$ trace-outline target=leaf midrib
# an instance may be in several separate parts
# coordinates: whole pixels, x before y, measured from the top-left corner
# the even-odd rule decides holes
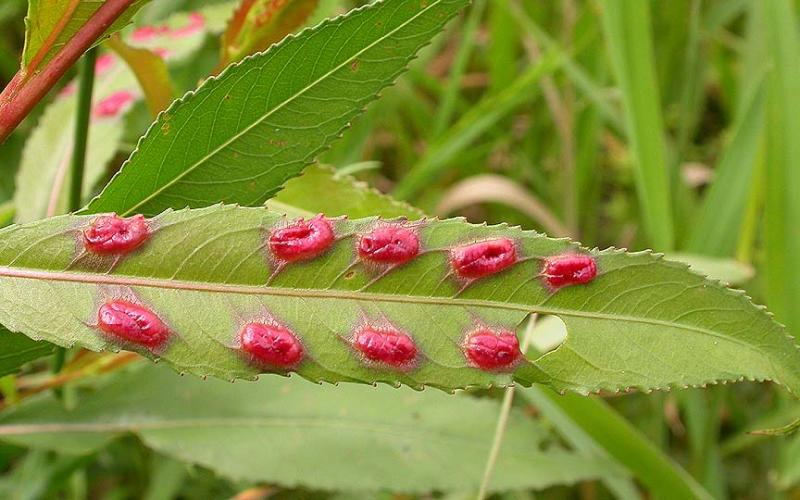
[[[645,324],[681,329],[740,343],[749,346],[742,341],[702,327],[649,318],[585,311],[580,311],[530,304],[472,299],[407,295],[394,295],[374,292],[322,289],[304,289],[271,287],[252,285],[237,285],[180,280],[111,275],[103,275],[0,266],[0,277],[67,282],[95,285],[109,285],[130,286],[215,293],[276,296],[281,297],[331,299],[448,306],[479,307],[583,318],[609,320]]]
[[[267,428],[294,428],[307,429],[311,427],[326,429],[346,430],[389,435],[400,438],[417,438],[423,436],[453,440],[458,440],[479,445],[472,437],[438,430],[427,430],[414,423],[403,424],[398,422],[385,423],[380,422],[356,421],[331,417],[273,416],[262,416],[246,418],[227,418],[209,417],[145,421],[136,423],[126,422],[54,422],[30,424],[0,424],[0,436],[26,435],[44,433],[76,432],[81,433],[108,433],[154,431],[179,429],[228,427],[238,429],[250,427]]]
[[[345,67],[351,61],[369,50],[379,43],[390,38],[426,12],[445,0],[435,0],[398,26],[351,56],[282,102],[255,121],[212,150],[167,183],[125,211],[122,215],[129,215],[142,206],[146,204],[178,182],[183,178],[237,140],[245,135],[275,113],[307,92],[318,84]]]

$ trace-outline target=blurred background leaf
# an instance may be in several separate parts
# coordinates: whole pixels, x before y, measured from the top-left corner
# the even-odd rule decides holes
[[[52,395],[20,406],[0,419],[0,437],[14,444],[78,455],[93,454],[123,433],[135,433],[146,445],[180,461],[199,464],[234,480],[259,481],[290,487],[301,486],[324,490],[388,490],[413,493],[476,487],[490,443],[495,403],[430,391],[357,386],[323,387],[295,378],[266,377],[255,383],[239,383],[183,378],[170,370],[149,365],[117,374],[94,393],[83,398],[76,410],[67,411]],[[511,415],[500,463],[491,490],[538,489],[600,477],[625,477],[623,469],[611,461],[570,452],[555,442],[549,433],[517,409]]]

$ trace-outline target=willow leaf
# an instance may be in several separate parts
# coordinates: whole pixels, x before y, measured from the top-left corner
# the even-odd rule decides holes
[[[412,222],[424,250],[414,260],[383,275],[355,261],[353,239],[374,227],[377,219],[333,220],[337,241],[323,256],[275,270],[265,251],[265,233],[286,223],[281,215],[262,208],[214,207],[163,213],[149,222],[154,231],[149,241],[113,267],[113,260],[79,258],[79,232],[93,221],[93,216],[63,216],[0,230],[0,323],[15,331],[64,346],[80,345],[95,350],[120,348],[97,331],[97,309],[104,300],[124,298],[141,302],[159,315],[174,334],[158,355],[181,371],[226,378],[253,378],[259,371],[236,352],[234,340],[244,321],[265,318],[281,322],[296,332],[309,354],[295,371],[310,380],[403,383],[417,388],[426,385],[447,388],[541,382],[560,390],[590,391],[664,388],[743,379],[772,380],[800,395],[800,352],[781,326],[744,296],[689,271],[686,265],[669,262],[648,252],[626,254],[618,250],[585,250],[595,257],[600,275],[588,285],[566,287],[552,293],[539,278],[543,258],[578,250],[576,244],[505,226],[475,226],[458,219]],[[481,371],[468,365],[461,348],[464,336],[478,325],[514,329],[531,312],[557,315],[567,324],[568,337],[560,347],[536,359],[523,361],[510,373]],[[397,372],[366,365],[355,354],[349,340],[360,322],[387,322],[413,336],[421,354],[416,369]],[[452,246],[499,237],[513,238],[519,258],[514,266],[465,287],[450,275],[449,250]]]
[[[22,445],[70,453],[86,453],[125,433],[136,433],[144,443],[164,454],[191,463],[200,464],[234,480],[263,481],[284,486],[303,486],[315,489],[375,490],[380,489],[408,492],[477,488],[489,449],[497,407],[493,401],[451,396],[431,391],[398,393],[388,388],[344,386],[331,390],[293,379],[267,378],[252,384],[231,384],[220,381],[188,380],[160,367],[150,366],[120,374],[69,411],[53,396],[28,402],[0,417],[0,438]],[[623,467],[598,458],[581,456],[551,442],[547,429],[517,410],[511,413],[492,491],[522,488],[539,488],[605,477],[626,477]]]
[[[286,39],[264,53],[249,57],[207,81],[194,92],[177,101],[152,125],[120,172],[88,207],[89,212],[142,213],[152,215],[173,207],[201,207],[221,201],[257,206],[273,195],[286,180],[296,175],[336,138],[376,95],[403,71],[409,61],[468,0],[393,0],[374,3]]]

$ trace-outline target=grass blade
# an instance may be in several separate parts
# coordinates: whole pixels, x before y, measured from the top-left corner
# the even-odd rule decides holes
[[[660,498],[686,498],[711,499],[710,495],[686,472],[665,455],[633,426],[599,398],[589,397],[580,397],[573,394],[559,395],[549,389],[534,386],[520,393],[532,400],[545,415],[556,423],[562,418],[567,418],[576,424],[617,461],[625,466],[655,495]]]
[[[764,13],[763,17],[771,68],[768,80],[766,171],[766,187],[764,227],[765,235],[767,294],[770,305],[795,335],[800,334],[800,269],[796,262],[800,252],[800,148],[800,52],[795,4],[787,0],[775,0],[761,3]]]
[[[530,100],[538,91],[536,85],[543,76],[552,73],[560,64],[562,60],[547,52],[538,63],[532,66],[523,74],[516,79],[513,84],[497,94],[487,96],[473,107],[445,133],[431,145],[419,161],[396,186],[394,196],[403,199],[413,198],[428,183],[434,180],[450,163],[456,155],[468,147],[479,137],[519,105]]]
[[[622,95],[626,124],[636,181],[638,198],[645,230],[651,243],[659,250],[671,250],[674,243],[671,201],[671,175],[667,166],[666,149],[658,88],[653,62],[655,58],[653,53],[649,2],[626,2],[622,0],[602,0],[604,28],[610,54]]]

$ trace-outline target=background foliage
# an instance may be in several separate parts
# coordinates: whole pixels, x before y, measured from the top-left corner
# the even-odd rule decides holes
[[[746,291],[794,332],[800,331],[800,271],[793,261],[800,250],[800,124],[800,49],[797,2],[789,0],[692,0],[627,2],[623,0],[503,1],[474,0],[383,94],[319,160],[330,167],[312,167],[267,204],[273,209],[299,214],[325,212],[331,215],[463,215],[473,222],[507,222],[558,236],[572,236],[591,247],[615,246],[666,252]],[[266,377],[254,384],[194,381],[139,362],[130,355],[81,352],[56,376],[46,370],[48,347],[5,332],[0,345],[2,412],[0,416],[0,496],[19,498],[173,498],[280,497],[371,498],[378,494],[468,498],[480,487],[498,415],[508,415],[506,432],[488,488],[500,498],[637,498],[644,491],[656,497],[793,498],[800,495],[800,437],[763,438],[746,432],[785,424],[800,415],[798,404],[780,388],[750,383],[662,393],[601,397],[558,396],[544,388],[517,389],[510,412],[502,410],[511,397],[496,389],[450,394],[363,387],[317,387],[297,378]],[[74,102],[57,88],[0,148],[0,220],[26,221],[65,211],[57,178],[69,145]],[[171,86],[179,96],[241,54],[224,45],[222,33],[239,2],[154,0],[139,6],[135,26],[191,27],[191,11],[208,21],[189,37],[168,40],[172,54],[164,58]],[[109,139],[89,144],[87,198],[116,173],[150,123],[153,105],[120,59],[115,72],[98,76],[96,94],[130,88],[137,98],[111,121],[92,119],[92,133]],[[0,81],[7,83],[17,69],[24,41],[25,1],[9,0],[0,5]],[[547,350],[564,336],[557,320],[534,324],[532,349]],[[320,0],[305,25],[347,10],[361,2]],[[331,126],[314,147],[327,146],[350,116]],[[277,20],[264,29],[296,31],[302,23]],[[366,80],[376,86],[355,99],[369,100],[387,81]],[[371,469],[361,477],[352,457],[367,461]],[[208,192],[194,206],[222,199],[218,192]],[[374,189],[390,193],[420,210],[380,196]],[[139,45],[153,50],[165,47],[157,37]],[[98,206],[117,196],[113,188],[95,201]],[[156,198],[152,213],[171,203]],[[281,397],[286,407],[260,404]],[[290,158],[298,171],[307,158]],[[135,44],[129,27],[121,38]],[[282,33],[259,33],[268,41]],[[311,427],[293,429],[300,418]],[[355,185],[349,173],[370,187]]]

